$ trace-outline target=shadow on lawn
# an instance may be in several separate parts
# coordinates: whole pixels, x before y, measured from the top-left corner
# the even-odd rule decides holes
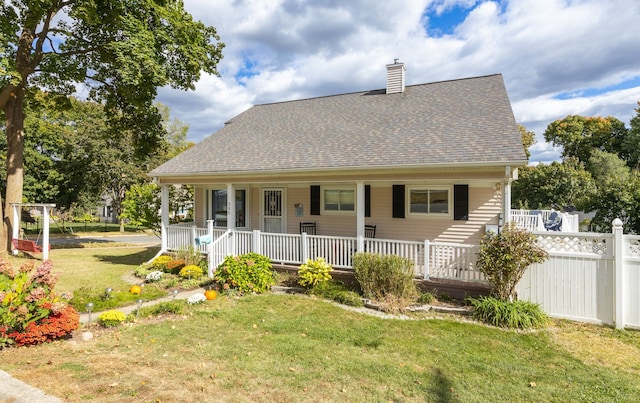
[[[450,402],[457,401],[457,395],[450,381],[439,368],[434,370],[433,375],[433,379],[431,389],[436,398],[435,402],[442,403],[446,403]]]
[[[100,261],[108,263],[116,264],[133,265],[137,266],[150,260],[157,254],[160,248],[156,246],[151,247],[146,247],[141,251],[136,252],[124,255],[114,255],[108,254],[109,250],[96,250],[96,256]]]

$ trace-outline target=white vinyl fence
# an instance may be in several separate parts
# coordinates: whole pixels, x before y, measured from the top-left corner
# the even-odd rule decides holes
[[[615,220],[612,234],[535,232],[539,244],[549,252],[549,259],[543,263],[532,265],[525,273],[517,287],[518,298],[540,304],[544,311],[552,317],[602,324],[614,325],[618,328],[640,328],[640,236],[623,235],[621,220]]]

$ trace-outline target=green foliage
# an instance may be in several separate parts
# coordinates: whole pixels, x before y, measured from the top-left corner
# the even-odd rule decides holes
[[[414,282],[414,265],[411,260],[395,255],[386,255],[382,256],[377,254],[360,252],[353,255],[353,264],[356,278],[363,292],[364,296],[379,303],[384,310],[391,311],[402,311],[417,299],[417,289]]]
[[[417,302],[421,304],[429,304],[435,301],[436,297],[433,293],[427,292],[423,293],[420,293],[420,294],[417,299]]]
[[[248,253],[240,256],[229,256],[225,258],[224,262],[219,265],[215,272],[214,277],[217,283],[221,286],[223,290],[234,289],[239,292],[245,293],[250,292],[260,293],[269,290],[271,285],[275,284],[275,272],[273,271],[271,261],[266,257],[256,253]]]
[[[180,315],[184,313],[186,308],[186,302],[183,300],[173,300],[171,301],[166,301],[151,305],[146,307],[142,307],[138,314],[140,317],[157,316],[165,314],[171,314]]]
[[[307,259],[306,263],[300,266],[298,273],[298,283],[304,287],[310,288],[327,281],[332,278],[330,273],[333,269],[321,256],[315,260]]]
[[[548,321],[548,318],[539,305],[526,301],[518,301],[510,302],[491,297],[481,297],[477,299],[470,299],[470,303],[473,308],[472,314],[473,318],[494,326],[500,327],[526,329],[543,327]]]
[[[548,253],[536,244],[536,238],[525,229],[519,228],[513,222],[505,226],[499,234],[488,232],[482,237],[477,262],[479,269],[493,285],[495,295],[502,300],[515,300],[515,287],[522,277],[528,266],[534,263],[541,263],[548,257]]]
[[[624,139],[627,133],[624,123],[613,117],[587,117],[573,115],[557,120],[549,124],[544,134],[545,140],[552,143],[555,146],[562,146],[563,149],[562,154],[563,158],[574,157],[578,159],[581,163],[586,163],[592,155],[593,150],[597,149],[619,155],[624,154],[623,149]]]
[[[167,293],[163,285],[164,279],[162,283],[158,283],[148,284],[142,288],[142,292],[139,296],[128,292],[128,288],[124,290],[113,290],[109,299],[103,299],[104,289],[97,289],[93,287],[81,287],[74,291],[73,297],[69,303],[79,312],[88,312],[87,303],[94,303],[92,310],[94,312],[104,311],[122,306],[134,304],[137,299],[141,298],[145,300],[151,300],[166,296]]]
[[[115,327],[119,325],[126,320],[126,316],[123,312],[116,310],[112,310],[101,313],[98,317],[98,323],[105,327]]]
[[[200,265],[204,261],[203,256],[197,248],[192,245],[186,247],[182,247],[175,252],[174,253],[175,259],[184,261],[185,265]]]
[[[146,276],[150,273],[156,270],[152,263],[144,263],[139,266],[134,270],[133,275],[137,277],[142,279],[146,279]]]
[[[357,307],[362,307],[364,304],[360,295],[341,282],[331,280],[320,282],[307,291],[309,294],[332,300],[338,303],[345,305]]]
[[[512,207],[530,209],[549,209],[553,206],[574,206],[582,210],[595,194],[597,190],[595,181],[588,171],[584,168],[584,164],[573,158],[568,158],[561,163],[555,162],[535,166],[520,167],[518,175],[518,179],[512,183]]]
[[[161,255],[154,259],[153,258],[152,265],[154,270],[158,270],[166,272],[169,272],[167,268],[167,264],[168,264],[174,260],[171,256],[165,255]]]
[[[119,218],[128,220],[131,225],[139,226],[145,228],[151,229],[158,233],[160,229],[160,187],[149,181],[148,183],[134,184],[129,188],[122,203],[122,211]]]
[[[180,270],[179,275],[180,277],[185,278],[193,279],[197,279],[203,276],[203,269],[196,265],[187,265]]]

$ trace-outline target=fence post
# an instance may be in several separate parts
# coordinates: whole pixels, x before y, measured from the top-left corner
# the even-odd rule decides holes
[[[614,293],[615,327],[618,329],[624,329],[625,309],[624,280],[624,264],[623,241],[623,224],[620,219],[616,218],[613,222],[614,248],[614,264],[615,268],[614,281],[615,286]]]
[[[429,280],[430,266],[429,268],[430,256],[430,249],[429,240],[425,240],[424,243],[424,279],[425,281]]]
[[[308,252],[308,240],[306,231],[301,233],[300,241],[301,261],[304,264],[309,257]]]
[[[192,234],[191,239],[191,243],[194,249],[197,249],[196,239],[197,237],[197,227],[194,222],[191,228],[191,232]]]
[[[252,243],[252,251],[259,254],[262,254],[261,245],[261,238],[260,231],[258,230],[253,230]]]

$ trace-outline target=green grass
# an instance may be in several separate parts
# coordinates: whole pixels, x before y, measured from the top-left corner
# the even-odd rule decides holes
[[[385,319],[347,310],[318,298],[299,295],[267,295],[220,296],[215,300],[179,309],[142,310],[140,321],[101,331],[94,327],[95,337],[92,341],[59,341],[48,345],[0,351],[0,369],[67,401],[239,401],[455,402],[519,401],[526,402],[582,402],[635,401],[640,394],[640,336],[638,332],[559,321],[540,331],[526,332],[499,329],[452,316],[438,317],[415,315],[416,320]],[[62,273],[59,284],[71,288],[90,283],[100,288],[111,286],[121,276],[152,256],[154,251],[141,248],[54,250],[54,269]]]
[[[3,369],[25,380],[37,379],[45,390],[69,401],[81,401],[89,396],[100,401],[174,401],[185,395],[194,401],[374,401],[444,401],[459,402],[512,401],[554,402],[575,401],[631,401],[640,395],[640,367],[624,368],[611,363],[585,362],[584,357],[569,351],[555,340],[558,329],[528,333],[519,333],[456,320],[389,320],[349,311],[321,300],[301,296],[267,294],[234,298],[223,297],[187,308],[188,312],[179,316],[170,316],[161,321],[141,322],[105,332],[94,341],[76,345],[62,342],[20,350],[11,349],[0,352]],[[600,329],[625,345],[625,337],[617,337],[612,329]],[[635,355],[626,358],[639,363],[639,354],[636,346]],[[622,332],[635,339],[638,333]],[[82,385],[82,395],[74,385]],[[87,368],[81,374],[75,368]]]

